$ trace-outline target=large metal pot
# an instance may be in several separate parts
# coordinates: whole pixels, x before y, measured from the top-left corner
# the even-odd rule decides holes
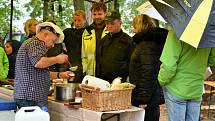
[[[67,101],[75,101],[75,97],[76,91],[79,87],[78,83],[70,83],[66,84],[57,84],[56,83],[54,92],[55,98],[56,100]]]

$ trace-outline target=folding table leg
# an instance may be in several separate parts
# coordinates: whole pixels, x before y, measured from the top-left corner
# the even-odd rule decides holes
[[[117,121],[120,121],[120,114],[114,114],[110,116],[105,118],[101,118],[101,121],[107,121],[112,118],[115,117],[117,117]]]

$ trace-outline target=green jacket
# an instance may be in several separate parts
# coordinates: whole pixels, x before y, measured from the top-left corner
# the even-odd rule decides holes
[[[82,40],[82,50],[81,54],[83,69],[83,73],[86,73],[88,75],[94,75],[95,77],[95,71],[96,61],[95,63],[96,57],[95,59],[96,53],[96,35],[95,30],[94,28],[90,28],[91,26],[89,28],[91,29],[85,29],[84,33],[83,31]],[[103,38],[108,32],[106,28],[105,27],[102,33],[101,38]]]
[[[3,48],[1,46],[0,49],[0,80],[5,80],[7,77],[9,68],[9,64],[7,56]]]
[[[204,74],[207,67],[212,65],[215,64],[215,47],[214,49],[208,48],[199,48],[197,49],[183,42],[178,40],[178,39],[173,31],[169,31],[167,39],[160,59],[162,63],[159,73],[158,78],[161,85],[166,87],[169,92],[173,95],[182,99],[188,100],[191,99],[196,100],[194,99],[199,99],[202,97],[203,91]]]

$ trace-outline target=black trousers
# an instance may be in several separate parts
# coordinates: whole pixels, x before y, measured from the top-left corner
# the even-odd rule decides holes
[[[145,107],[145,117],[144,121],[159,121],[160,115],[160,110],[159,105],[157,106],[150,107],[150,106]]]

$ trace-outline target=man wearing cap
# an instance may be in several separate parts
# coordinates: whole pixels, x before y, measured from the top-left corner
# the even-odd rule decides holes
[[[110,12],[105,18],[106,27],[109,32],[101,41],[97,49],[98,49],[97,59],[96,64],[96,76],[103,79],[112,82],[115,78],[119,77],[117,76],[122,77],[122,81],[125,81],[128,75],[129,69],[128,70],[130,58],[133,48],[132,40],[130,36],[122,31],[121,27],[122,23],[121,20],[121,16],[118,12],[114,11]]]
[[[92,5],[91,10],[93,21],[93,23],[84,30],[82,37],[82,50],[81,54],[82,58],[83,72],[84,73],[88,75],[94,75],[95,77],[95,72],[96,64],[98,43],[100,42],[101,38],[103,38],[108,32],[106,28],[105,29],[105,24],[104,20],[106,13],[106,9],[107,9],[104,3],[99,2],[98,4],[97,2]]]
[[[47,106],[48,92],[49,92],[50,84],[50,78],[54,79],[55,78],[64,78],[69,79],[73,73],[68,71],[66,72],[49,72],[48,67],[52,65],[57,63],[62,64],[60,63],[65,63],[69,60],[68,59],[67,55],[61,54],[57,56],[53,57],[46,57],[46,53],[50,48],[54,46],[55,43],[59,43],[63,41],[64,37],[64,35],[61,29],[57,26],[50,22],[45,22],[36,26],[36,35],[23,43],[18,52],[17,57],[15,72],[14,89],[14,97],[17,104],[19,108],[27,106],[37,106],[42,107]]]

